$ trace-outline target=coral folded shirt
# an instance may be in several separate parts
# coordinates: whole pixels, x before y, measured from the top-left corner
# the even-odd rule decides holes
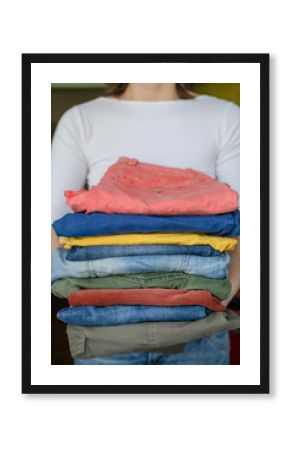
[[[199,171],[191,169],[180,169],[139,162],[138,160],[122,157],[109,168],[99,183],[88,191],[84,189],[76,191],[65,191],[66,202],[74,211],[91,213],[96,212],[133,214],[174,215],[203,214],[216,214],[234,211],[238,209],[238,193],[230,188],[227,184],[222,183]]]
[[[152,289],[85,289],[73,292],[68,295],[68,301],[71,306],[80,306],[84,305],[99,306],[122,305],[144,305],[167,306],[198,305],[204,306],[213,311],[224,311],[225,308],[221,302],[208,291],[196,290],[158,289],[150,288]]]
[[[155,244],[165,244],[188,245],[209,245],[216,250],[221,252],[234,250],[237,244],[237,240],[229,237],[219,237],[202,234],[192,233],[149,233],[147,234],[139,233],[137,234],[126,234],[107,236],[70,237],[65,237],[63,236],[59,237],[59,243],[63,245],[65,249],[69,249],[75,246],[115,245],[132,245]]]

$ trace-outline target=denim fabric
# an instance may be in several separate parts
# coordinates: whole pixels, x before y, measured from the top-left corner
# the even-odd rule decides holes
[[[223,300],[227,298],[231,290],[231,282],[227,279],[220,280],[177,272],[160,272],[158,273],[151,273],[124,275],[116,275],[100,278],[66,278],[60,279],[54,282],[51,287],[52,292],[56,297],[67,298],[70,293],[81,289],[131,289],[154,288],[185,289],[206,290],[210,292],[216,297]]]
[[[116,274],[128,274],[154,272],[182,272],[206,277],[210,278],[221,279],[227,278],[228,272],[228,266],[231,260],[230,256],[226,253],[217,257],[204,257],[193,255],[149,255],[139,256],[119,257],[102,259],[85,261],[69,261],[67,258],[68,251],[62,248],[58,248],[52,253],[51,276],[52,283],[58,279],[69,277],[86,278],[105,277]]]
[[[216,235],[217,236],[238,236],[240,233],[240,214],[238,210],[234,212],[215,215],[172,216],[161,216],[118,214],[92,213],[91,214],[77,213],[71,213],[54,222],[52,226],[58,236],[76,237],[87,236],[107,235],[133,233],[172,232],[197,232]]]
[[[181,169],[140,162],[138,160],[121,157],[115,164],[111,165],[97,185],[92,187],[89,191],[82,189],[78,191],[65,191],[66,202],[74,211],[91,213],[93,212],[139,214],[168,215],[216,214],[235,211],[238,207],[238,193],[230,188],[228,184],[220,182],[200,171],[192,169]]]
[[[182,353],[172,354],[167,354],[156,352],[151,353],[141,352],[122,354],[118,354],[92,358],[93,359],[74,359],[74,365],[229,365],[230,346],[229,333],[227,332],[223,332],[221,333],[217,333],[198,339],[189,342],[184,346],[184,350]]]
[[[190,306],[149,306],[139,305],[135,306],[131,305],[115,305],[102,307],[94,306],[84,306],[64,308],[57,313],[57,318],[62,321],[71,325],[86,326],[103,326],[129,324],[131,323],[169,321],[193,321],[205,318],[205,317],[212,312],[205,307],[196,305]]]
[[[240,319],[238,314],[230,310],[222,312],[213,312],[203,319],[192,322],[148,322],[115,326],[100,326],[94,327],[67,325],[67,332],[70,350],[71,354],[74,359],[88,359],[100,356],[132,353],[130,352],[173,353],[172,349],[185,344],[190,341],[214,334],[236,329],[240,328]]]
[[[190,255],[205,256],[205,257],[222,255],[223,253],[218,251],[207,245],[173,245],[159,244],[152,245],[149,244],[145,245],[100,245],[84,247],[76,246],[69,250],[66,258],[71,261],[78,261],[100,259],[116,257],[152,255],[183,255],[181,254]]]

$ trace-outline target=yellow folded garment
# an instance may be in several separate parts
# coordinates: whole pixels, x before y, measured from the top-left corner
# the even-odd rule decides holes
[[[210,236],[205,234],[189,233],[153,233],[147,234],[139,233],[137,234],[124,234],[105,236],[79,237],[59,237],[59,243],[63,245],[65,249],[69,249],[75,246],[115,245],[133,245],[156,244],[192,245],[209,245],[216,250],[221,252],[234,250],[238,240],[232,238],[226,237]]]

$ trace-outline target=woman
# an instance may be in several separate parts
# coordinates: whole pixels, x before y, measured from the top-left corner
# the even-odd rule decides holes
[[[186,84],[162,83],[151,84],[133,83],[112,85],[107,97],[103,96],[73,107],[64,113],[59,122],[53,138],[52,149],[52,222],[72,210],[66,205],[63,193],[66,190],[78,190],[86,184],[89,188],[98,183],[107,168],[121,156],[138,159],[145,162],[181,168],[194,168],[230,185],[234,189],[239,192],[239,150],[240,146],[239,133],[239,107],[233,103],[210,96],[194,94]],[[140,353],[97,358],[77,363],[96,364],[229,364],[229,333],[220,333],[187,343],[183,352],[171,355]],[[227,302],[229,302],[239,289],[239,244],[233,253],[229,276],[233,287]],[[55,234],[52,229],[52,250],[59,245]]]

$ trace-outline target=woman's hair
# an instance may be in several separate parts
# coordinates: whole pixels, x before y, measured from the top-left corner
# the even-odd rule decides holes
[[[193,84],[183,83],[176,83],[176,89],[177,93],[181,99],[190,99],[196,97],[197,95],[193,90]],[[110,83],[108,88],[106,91],[106,95],[110,95],[117,96],[117,97],[124,93],[127,88],[129,84],[130,83]]]

